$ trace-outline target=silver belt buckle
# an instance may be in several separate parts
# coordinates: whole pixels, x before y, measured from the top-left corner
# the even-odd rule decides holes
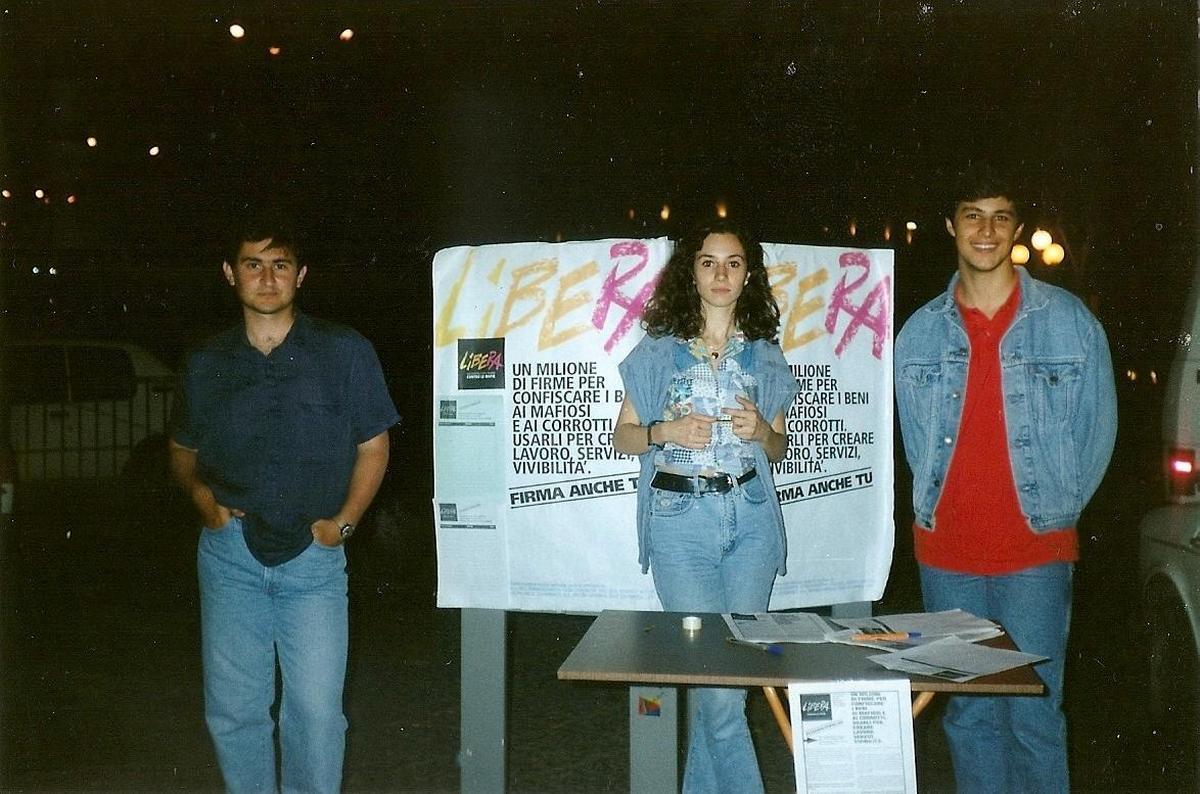
[[[726,472],[722,472],[714,477],[710,478],[711,490],[720,493],[725,493],[733,489],[734,479],[732,475]]]

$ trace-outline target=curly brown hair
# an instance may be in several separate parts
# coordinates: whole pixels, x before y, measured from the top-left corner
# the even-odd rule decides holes
[[[701,301],[694,282],[694,258],[710,234],[730,234],[736,236],[746,252],[748,271],[748,280],[735,306],[736,325],[749,340],[764,339],[776,342],[780,313],[769,283],[760,243],[746,226],[730,219],[715,219],[701,223],[680,238],[668,263],[661,273],[653,295],[647,303],[641,322],[648,334],[655,337],[669,336],[690,339],[701,334],[703,327]]]

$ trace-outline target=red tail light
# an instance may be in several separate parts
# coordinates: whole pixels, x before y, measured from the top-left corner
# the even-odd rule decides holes
[[[1171,498],[1177,498],[1188,497],[1196,494],[1200,474],[1197,470],[1196,450],[1187,448],[1176,448],[1169,451],[1166,462],[1168,485]]]

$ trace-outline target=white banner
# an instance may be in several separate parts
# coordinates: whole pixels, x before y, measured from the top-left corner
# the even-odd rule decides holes
[[[638,321],[672,248],[669,239],[525,243],[444,249],[433,258],[435,513],[438,547],[438,606],[554,611],[659,610],[651,579],[639,571],[635,519],[637,460],[614,453],[610,440],[623,393],[617,365],[644,334]],[[789,451],[775,475],[788,533],[788,575],[777,579],[770,607],[775,609],[879,599],[886,583],[893,545],[892,252],[765,243],[765,259],[782,315],[779,340],[801,390],[788,415]]]

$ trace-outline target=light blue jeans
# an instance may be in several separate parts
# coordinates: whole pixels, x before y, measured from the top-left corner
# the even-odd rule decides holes
[[[1047,689],[1045,696],[956,696],[949,699],[943,723],[952,756],[958,792],[1035,792],[1047,794],[1069,791],[1065,716],[1061,708],[1065,659],[1071,611],[1073,565],[1065,563],[1052,563],[1004,575],[987,576],[956,573],[922,565],[920,569],[924,606],[929,612],[957,608],[1001,622],[1020,650],[1050,657],[1034,667]]]
[[[766,498],[764,478],[759,477],[725,494],[690,495],[653,488],[650,525],[651,569],[658,597],[666,611],[723,613],[766,611],[783,548],[771,505]],[[746,690],[733,688],[693,688],[688,696],[694,700],[683,792],[763,792],[763,784],[745,715]]]
[[[347,723],[342,709],[348,642],[347,583],[344,548],[312,545],[297,557],[276,567],[263,566],[247,550],[241,521],[235,517],[221,530],[202,529],[198,547],[198,568],[201,598],[202,644],[206,719],[227,789],[233,793],[278,791],[271,710],[276,694],[276,654],[283,681],[279,712],[280,771],[283,791],[336,792],[340,789]]]

